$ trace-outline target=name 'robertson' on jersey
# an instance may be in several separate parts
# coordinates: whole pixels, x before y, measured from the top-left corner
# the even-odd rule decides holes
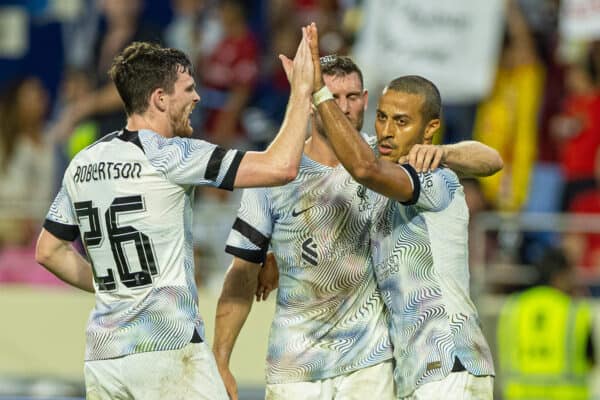
[[[92,181],[120,179],[139,179],[141,175],[142,165],[138,162],[100,162],[77,166],[75,172],[72,179],[76,183],[82,183]]]

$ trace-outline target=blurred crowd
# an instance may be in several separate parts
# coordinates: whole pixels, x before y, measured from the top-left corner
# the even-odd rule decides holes
[[[262,149],[272,140],[284,116],[290,86],[276,56],[281,53],[291,57],[300,37],[300,25],[315,20],[319,28],[322,54],[352,54],[353,46],[360,38],[367,0],[174,0],[161,2],[138,0],[84,0],[66,2],[50,1],[6,1],[0,4],[0,18],[24,21],[26,42],[20,53],[0,50],[0,282],[61,283],[36,265],[32,255],[34,242],[47,208],[58,188],[63,171],[74,154],[103,135],[122,128],[125,118],[118,96],[106,73],[114,56],[128,44],[137,40],[155,41],[184,50],[193,61],[201,102],[192,115],[195,135],[229,148]],[[509,0],[497,17],[503,29],[498,35],[497,62],[489,92],[480,99],[444,104],[444,127],[438,139],[441,144],[474,138],[500,151],[506,165],[502,172],[490,178],[463,181],[473,222],[481,211],[600,214],[600,40],[566,40],[559,32],[561,3],[557,0]],[[485,260],[508,262],[516,265],[536,263],[548,247],[563,247],[580,275],[592,282],[600,276],[600,234],[584,230],[561,234],[550,232],[488,232],[489,238],[472,242],[486,245]],[[202,284],[211,279],[205,271],[224,270],[224,240],[233,221],[239,195],[216,190],[198,191],[198,234],[199,279]],[[394,54],[381,55],[381,64]],[[371,127],[365,123],[364,131],[371,132]]]

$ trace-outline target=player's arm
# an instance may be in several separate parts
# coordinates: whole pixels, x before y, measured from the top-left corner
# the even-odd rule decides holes
[[[494,149],[482,143],[475,141],[469,140],[446,145],[418,144],[414,145],[406,156],[401,157],[398,163],[409,163],[418,173],[432,171],[442,165],[451,169],[457,173],[460,177],[481,177],[490,176],[503,169],[503,161],[499,153]]]
[[[94,292],[92,268],[89,262],[77,252],[69,241],[61,240],[45,229],[42,229],[37,242],[35,256],[37,262],[42,265],[52,273],[65,282],[80,289],[90,292]]]
[[[413,199],[413,181],[408,170],[402,166],[390,161],[378,158],[368,144],[361,136],[341,110],[335,101],[330,100],[320,103],[317,108],[330,143],[339,160],[356,181],[369,188],[388,197],[404,202]]]
[[[228,393],[231,399],[237,399],[237,385],[229,369],[230,358],[236,340],[251,310],[253,299],[257,286],[260,264],[247,261],[235,256],[225,276],[223,287],[217,304],[215,326],[215,334],[213,348],[218,368],[226,387]]]
[[[363,139],[360,134],[345,115],[331,96],[326,100],[322,101],[318,99],[319,95],[319,89],[324,88],[320,67],[317,29],[314,23],[308,27],[312,39],[310,45],[314,71],[314,87],[316,91],[314,100],[330,143],[338,159],[353,177],[357,181],[365,186],[386,196],[403,202],[411,200],[413,196],[413,179],[405,168],[395,163],[377,158],[370,146]]]
[[[234,187],[250,187],[282,185],[295,179],[298,171],[307,131],[311,102],[311,97],[313,82],[313,67],[306,28],[303,28],[303,38],[299,46],[293,62],[293,69],[291,83],[291,92],[285,117],[278,134],[266,150],[261,152],[247,152],[241,162],[234,183]]]

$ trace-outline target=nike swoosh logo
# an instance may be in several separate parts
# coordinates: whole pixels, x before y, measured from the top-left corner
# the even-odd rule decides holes
[[[297,212],[294,209],[292,212],[292,216],[295,217],[296,217],[309,210],[314,207],[314,205],[312,206],[307,208],[303,210],[301,210]]]

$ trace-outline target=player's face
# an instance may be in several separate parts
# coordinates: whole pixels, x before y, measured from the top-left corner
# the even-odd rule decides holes
[[[323,79],[325,84],[333,94],[335,100],[342,111],[350,121],[358,132],[362,129],[364,114],[366,108],[368,96],[366,91],[362,87],[358,73],[353,73],[343,76],[323,75]],[[326,136],[321,121],[317,113],[317,129],[322,135]]]
[[[172,131],[174,136],[189,137],[192,135],[193,131],[191,124],[190,116],[195,105],[201,99],[196,90],[194,78],[189,73],[178,71],[178,76],[174,86],[174,92],[170,95],[169,114],[169,118]]]
[[[395,162],[403,155],[407,154],[414,144],[430,142],[433,133],[439,125],[439,119],[424,122],[421,111],[424,101],[423,96],[417,94],[407,93],[391,90],[386,90],[380,98],[376,115],[375,127],[378,139],[378,146],[381,157]]]

